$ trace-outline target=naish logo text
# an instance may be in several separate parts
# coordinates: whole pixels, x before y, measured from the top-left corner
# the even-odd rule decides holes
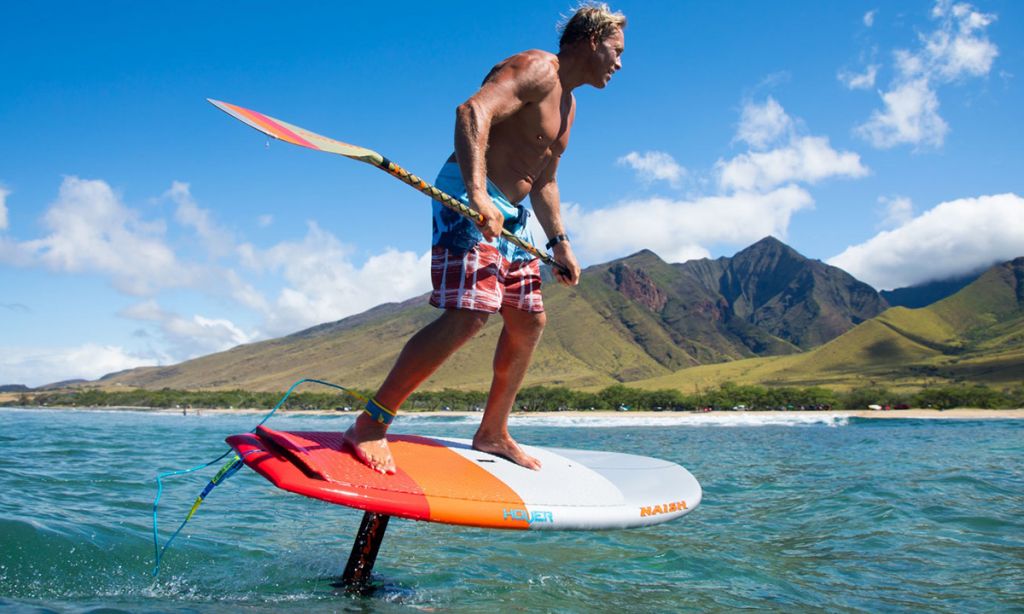
[[[529,525],[536,522],[545,523],[549,523],[553,522],[553,514],[549,511],[537,511],[529,512],[527,509],[517,508],[510,509],[506,508],[503,511],[503,519],[507,521],[509,520],[518,521],[526,521]]]
[[[642,506],[640,509],[640,516],[644,517],[683,511],[688,509],[685,500],[681,500],[676,502],[670,502],[652,506]]]

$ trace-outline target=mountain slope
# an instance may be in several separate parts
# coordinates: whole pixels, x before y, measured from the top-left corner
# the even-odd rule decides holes
[[[548,282],[544,290],[549,323],[527,378],[527,384],[555,384],[573,386],[599,386],[663,376],[686,367],[767,355],[792,354],[833,338],[883,310],[885,303],[874,290],[838,269],[804,257],[774,238],[766,238],[731,257],[669,265],[649,250],[587,269],[575,289]],[[399,304],[382,305],[359,315],[307,329],[282,338],[252,344],[167,367],[138,369],[105,377],[104,384],[148,387],[282,389],[304,376],[326,379],[350,386],[373,388],[380,384],[408,337],[438,315],[422,296]],[[428,388],[486,388],[490,380],[492,355],[500,330],[500,317],[495,317],[478,337],[458,352],[424,385]]]
[[[741,321],[801,349],[809,349],[838,336],[854,326],[879,314],[888,306],[875,290],[842,270],[805,257],[773,237],[768,237],[740,252],[730,259],[721,259],[721,272],[717,278],[718,290],[729,306],[729,319],[737,329]],[[714,269],[697,261],[675,265],[680,271],[706,283],[715,283]],[[751,347],[755,354],[779,352],[760,352]]]
[[[752,359],[717,365],[707,365],[636,383],[639,387],[691,389],[695,386],[712,386],[724,382],[802,385],[826,384],[843,387],[871,384],[916,386],[931,379],[963,380],[1009,385],[1024,383],[1024,257],[991,268],[959,292],[928,307],[917,309],[894,307],[812,351],[793,356]]]

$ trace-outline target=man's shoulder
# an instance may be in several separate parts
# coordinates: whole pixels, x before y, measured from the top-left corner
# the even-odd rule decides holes
[[[548,63],[553,66],[557,66],[557,56],[550,52],[539,49],[528,49],[516,55],[523,56],[531,61],[540,61]]]
[[[509,66],[520,72],[527,72],[539,78],[557,78],[558,64],[557,56],[549,52],[537,49],[530,49],[511,56],[502,62],[499,66]]]
[[[542,50],[532,49],[517,54],[508,58],[493,69],[487,80],[493,77],[500,79],[511,78],[538,96],[544,96],[554,88],[558,82],[558,58],[553,54]]]

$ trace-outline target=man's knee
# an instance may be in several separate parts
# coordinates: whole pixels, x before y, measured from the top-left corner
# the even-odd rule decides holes
[[[471,337],[476,335],[486,324],[490,314],[478,311],[465,310],[447,309],[441,317],[448,328],[451,334],[462,337]]]
[[[531,314],[530,323],[531,330],[539,336],[543,331],[546,326],[547,319],[546,312],[540,312],[538,313]]]
[[[546,325],[547,318],[545,312],[532,313],[528,312],[519,312],[518,317],[515,317],[513,323],[506,317],[506,325],[512,324],[511,332],[522,337],[539,339]]]

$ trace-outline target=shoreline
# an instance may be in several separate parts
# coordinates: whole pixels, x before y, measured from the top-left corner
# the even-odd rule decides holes
[[[561,416],[569,418],[620,418],[626,421],[635,418],[687,418],[699,421],[702,416],[746,415],[773,418],[793,417],[804,418],[827,416],[839,418],[953,420],[1024,419],[1024,408],[1005,409],[954,408],[946,410],[928,409],[882,410],[804,410],[783,411],[771,410],[762,411],[750,410],[738,411],[724,410],[704,412],[680,411],[636,411],[590,410],[513,412],[510,417],[514,420],[520,418]],[[183,415],[183,417],[207,415],[265,415],[270,409],[240,408],[236,409],[220,408],[191,408],[184,415],[181,409],[138,407],[10,407],[6,409],[75,411],[133,411]],[[336,416],[357,415],[359,411],[317,410],[279,410],[277,415],[294,416]],[[460,417],[481,416],[483,412],[465,411],[407,411],[404,416],[435,417]]]

